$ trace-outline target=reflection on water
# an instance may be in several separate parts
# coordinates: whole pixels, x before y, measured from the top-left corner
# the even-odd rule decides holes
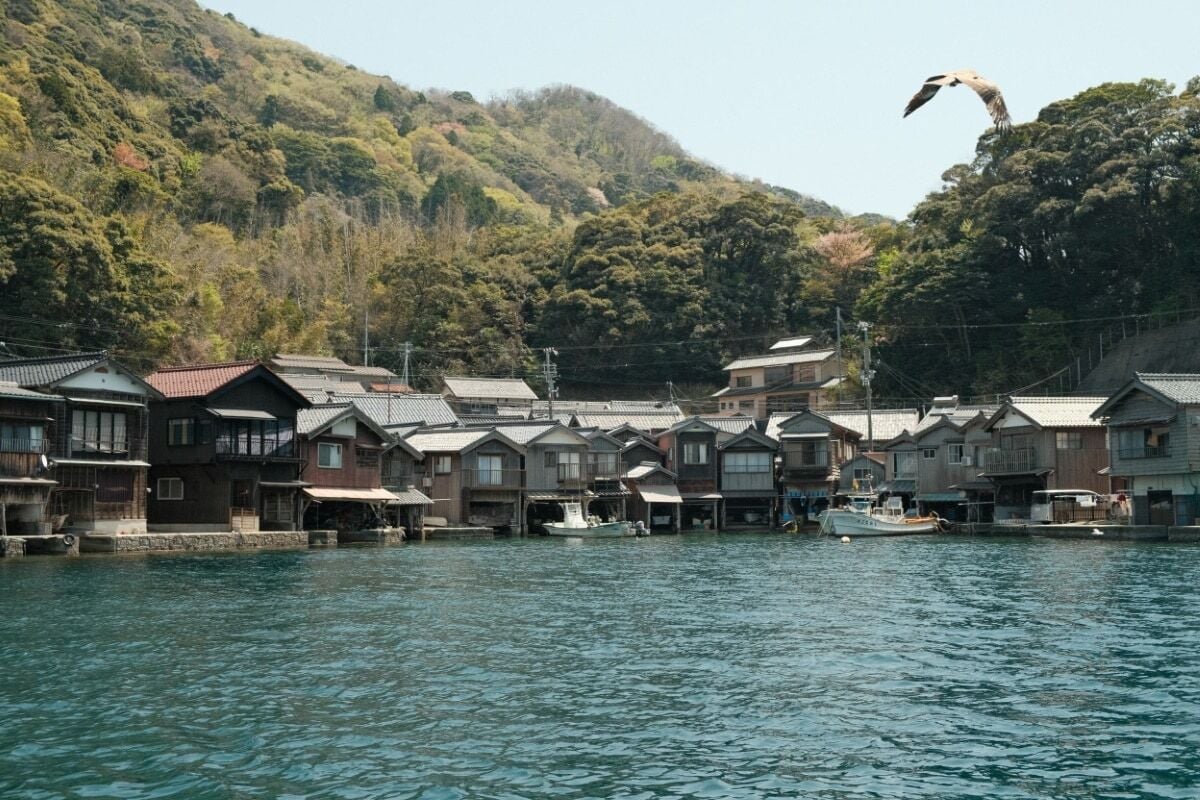
[[[992,798],[1196,797],[1200,778],[1199,549],[1177,546],[913,538],[840,544],[797,537],[696,535],[574,544],[543,539],[262,554],[25,560],[0,566],[0,797],[183,798],[985,797]]]

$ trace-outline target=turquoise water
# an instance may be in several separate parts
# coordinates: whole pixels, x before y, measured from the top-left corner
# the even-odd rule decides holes
[[[913,537],[852,543],[783,536],[694,535],[582,543],[541,539],[233,555],[47,558],[0,564],[0,798],[758,798],[1192,798],[1200,796],[1200,547],[1164,545]]]

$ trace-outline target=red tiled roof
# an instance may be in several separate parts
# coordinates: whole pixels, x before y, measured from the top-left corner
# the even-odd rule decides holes
[[[185,366],[163,368],[147,376],[145,380],[167,398],[177,398],[200,397],[210,394],[231,381],[247,373],[261,364],[256,360]]]
[[[408,384],[399,383],[387,383],[378,382],[369,384],[369,391],[374,392],[391,393],[410,394],[415,392]]]

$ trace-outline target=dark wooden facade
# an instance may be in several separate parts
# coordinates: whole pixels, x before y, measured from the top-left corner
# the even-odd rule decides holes
[[[62,398],[22,391],[15,386],[0,386],[0,535],[49,533],[53,525],[47,514],[47,507],[54,481],[49,478],[47,453],[50,441],[55,434],[53,422],[62,403]]]

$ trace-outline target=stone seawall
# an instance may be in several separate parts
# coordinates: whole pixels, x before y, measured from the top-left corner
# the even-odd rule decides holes
[[[81,551],[87,553],[123,553],[181,551],[185,552],[257,549],[305,548],[310,545],[307,531],[260,531],[253,532],[165,533],[106,535],[93,534],[81,537]]]

